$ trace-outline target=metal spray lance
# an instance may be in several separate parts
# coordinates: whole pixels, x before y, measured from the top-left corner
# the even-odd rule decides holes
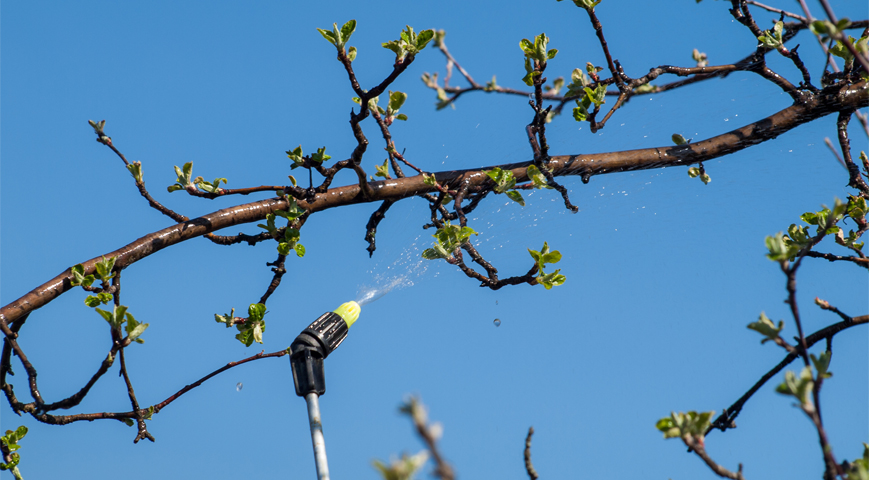
[[[338,347],[347,336],[349,327],[358,319],[360,307],[356,302],[352,301],[343,304],[332,312],[324,313],[299,334],[290,347],[290,361],[292,369],[296,394],[306,400],[318,480],[329,480],[327,460],[318,398],[325,393],[325,381],[323,360]]]

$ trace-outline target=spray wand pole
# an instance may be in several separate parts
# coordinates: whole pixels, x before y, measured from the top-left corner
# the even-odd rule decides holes
[[[329,480],[329,476],[324,436],[323,435],[319,406],[318,394],[313,392],[304,396],[307,404],[308,415],[314,453],[316,469],[318,480]]]
[[[355,302],[347,302],[334,311],[323,314],[304,330],[299,335],[290,346],[290,358],[296,394],[306,400],[318,480],[329,480],[329,476],[319,403],[319,396],[325,394],[325,380],[323,360],[340,345],[347,335],[349,327],[359,318],[360,306]]]

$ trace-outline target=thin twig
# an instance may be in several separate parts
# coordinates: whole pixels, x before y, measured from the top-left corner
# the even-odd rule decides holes
[[[525,468],[530,480],[537,480],[539,476],[532,463],[531,456],[531,440],[534,433],[534,427],[529,427],[528,433],[525,441],[524,458]]]

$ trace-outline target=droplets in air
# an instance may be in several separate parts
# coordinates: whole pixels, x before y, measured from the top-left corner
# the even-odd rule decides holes
[[[236,391],[241,391],[243,388],[243,384],[244,383],[240,382],[236,384]]]
[[[497,319],[494,319],[493,323],[495,327],[499,327],[501,324],[501,320],[499,318],[495,318]]]
[[[372,271],[382,270],[378,273],[373,275],[370,282],[359,287],[356,301],[361,307],[380,298],[393,290],[408,287],[414,285],[413,279],[418,277],[427,271],[428,265],[422,257],[418,245],[419,237],[402,252],[397,259],[384,268],[379,266]]]

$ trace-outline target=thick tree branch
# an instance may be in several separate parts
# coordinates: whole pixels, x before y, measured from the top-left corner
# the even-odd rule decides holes
[[[551,156],[549,164],[554,176],[577,175],[587,177],[609,173],[688,165],[720,157],[774,138],[801,125],[835,112],[852,110],[866,106],[868,101],[867,82],[838,88],[828,88],[817,94],[810,94],[805,103],[793,105],[768,117],[732,131],[687,145],[659,147],[609,153]],[[119,249],[104,255],[117,257],[116,267],[122,269],[166,247],[228,227],[263,220],[267,214],[288,207],[286,199],[273,198],[232,207],[180,223],[145,236]],[[374,193],[366,198],[361,194],[359,185],[337,187],[316,195],[309,201],[299,201],[299,206],[312,213],[345,205],[388,200],[397,200],[436,191],[436,188],[425,184],[422,175],[369,183]],[[30,312],[47,304],[55,298],[72,288],[70,269],[62,273],[18,299],[0,309],[0,328],[8,335],[8,325]],[[462,182],[467,182],[469,187],[481,186],[490,180],[484,171],[493,167],[435,173],[437,183],[456,190]],[[526,169],[533,161],[500,166],[511,170],[518,182],[528,181]],[[88,275],[94,272],[96,263],[101,256],[82,263]]]

